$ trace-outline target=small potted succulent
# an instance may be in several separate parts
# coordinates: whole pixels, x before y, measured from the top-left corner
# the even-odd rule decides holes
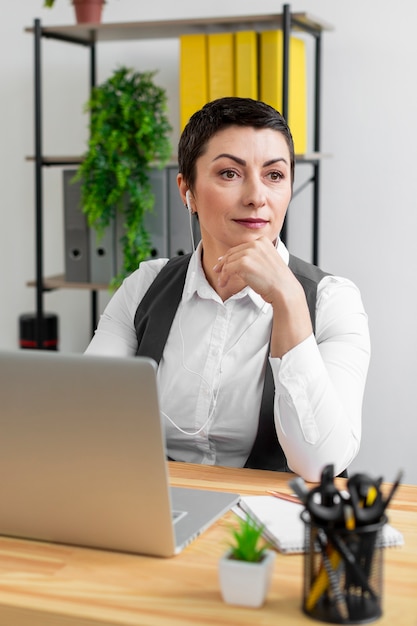
[[[263,605],[271,582],[275,557],[275,553],[263,538],[264,526],[259,524],[251,516],[247,515],[238,521],[238,526],[231,529],[233,540],[230,544],[228,550],[219,561],[219,578],[222,596],[224,601],[229,604],[258,608]]]

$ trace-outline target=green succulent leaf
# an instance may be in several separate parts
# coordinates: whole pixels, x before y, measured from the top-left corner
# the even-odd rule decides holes
[[[233,541],[229,544],[230,548],[230,555],[233,559],[251,562],[258,562],[262,560],[265,552],[270,546],[263,538],[264,526],[260,524],[248,514],[243,518],[238,519],[238,528],[233,527],[231,530]]]

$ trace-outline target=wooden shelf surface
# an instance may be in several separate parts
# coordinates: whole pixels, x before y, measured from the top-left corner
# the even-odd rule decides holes
[[[153,39],[176,38],[184,34],[191,34],[219,32],[235,32],[245,30],[253,30],[257,31],[278,29],[282,28],[283,20],[283,14],[266,14],[262,15],[234,16],[151,21],[90,24],[83,24],[48,26],[42,26],[42,36],[57,39],[72,40],[76,43],[86,43],[125,40],[136,40]],[[322,20],[304,12],[292,12],[291,17],[291,30],[320,32],[324,30],[333,30],[332,26]],[[34,27],[27,27],[25,32],[34,32]]]
[[[109,285],[101,283],[79,282],[71,282],[66,280],[64,274],[47,277],[44,277],[43,282],[43,287],[45,291],[60,289],[80,289],[90,291],[98,291],[109,290]],[[36,280],[26,282],[27,286],[36,287]]]

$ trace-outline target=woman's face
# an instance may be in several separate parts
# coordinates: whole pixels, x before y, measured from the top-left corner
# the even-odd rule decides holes
[[[196,161],[196,180],[192,195],[192,207],[198,214],[204,250],[220,256],[231,247],[265,236],[274,241],[280,232],[292,193],[290,154],[285,138],[280,132],[272,129],[257,129],[250,127],[231,126],[217,133],[209,140],[205,153]]]

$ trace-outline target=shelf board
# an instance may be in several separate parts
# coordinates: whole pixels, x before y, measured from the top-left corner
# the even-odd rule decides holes
[[[47,166],[56,166],[77,165],[81,163],[84,157],[79,156],[70,156],[42,156],[42,165]],[[311,152],[304,154],[296,154],[295,156],[296,162],[303,163],[314,163],[330,156],[329,154],[318,152]],[[36,157],[27,155],[26,160],[29,161],[34,162]],[[176,161],[173,157],[168,164],[170,166],[176,165]]]
[[[43,37],[61,39],[87,45],[94,42],[154,39],[176,38],[184,34],[191,34],[221,32],[235,32],[245,30],[252,30],[259,31],[266,30],[281,29],[283,24],[283,14],[266,14],[260,15],[235,16],[166,20],[135,22],[128,22],[92,24],[80,24],[56,26],[42,26],[41,32]],[[324,30],[334,30],[331,25],[305,12],[291,12],[292,30],[313,32],[318,33]],[[27,27],[24,32],[34,33],[34,27]]]
[[[66,156],[55,156],[51,157],[47,156],[43,156],[41,159],[42,165],[47,166],[54,166],[77,165],[83,161],[83,157],[79,156]],[[34,162],[36,157],[32,156],[26,156],[25,160],[28,161]]]
[[[58,289],[80,289],[90,291],[101,291],[109,289],[109,285],[101,283],[74,282],[66,281],[63,274],[43,278],[43,290],[48,291]],[[36,280],[26,282],[27,286],[36,287]]]
[[[295,154],[295,159],[296,163],[317,163],[323,159],[331,157],[330,153],[314,152],[302,154]]]

